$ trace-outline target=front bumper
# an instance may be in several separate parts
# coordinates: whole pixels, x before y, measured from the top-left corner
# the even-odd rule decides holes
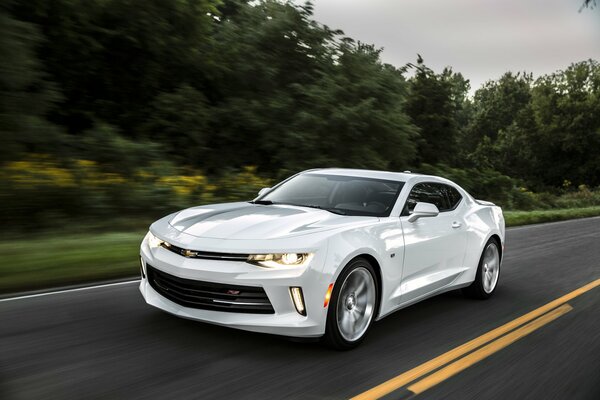
[[[321,272],[325,255],[317,252],[310,265],[304,268],[269,269],[238,261],[189,259],[163,248],[150,249],[144,240],[140,253],[144,271],[140,286],[140,290],[146,302],[151,305],[179,317],[250,331],[297,337],[316,337],[324,335],[327,310],[322,304],[331,278]],[[147,264],[160,271],[181,278],[223,284],[262,287],[275,311],[270,314],[261,314],[211,310],[187,307],[170,300],[158,293],[148,281]],[[289,287],[302,287],[307,316],[300,315],[295,309]]]

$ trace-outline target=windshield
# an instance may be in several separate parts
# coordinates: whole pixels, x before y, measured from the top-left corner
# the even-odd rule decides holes
[[[324,209],[336,213],[346,215],[388,217],[405,182],[336,175],[312,174],[298,175],[283,183],[255,201],[264,204],[285,204]]]

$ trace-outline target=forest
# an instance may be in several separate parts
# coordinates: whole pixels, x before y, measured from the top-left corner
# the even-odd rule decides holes
[[[176,209],[207,203],[253,198],[259,189],[304,169],[322,167],[347,167],[440,174],[456,181],[478,198],[493,201],[510,211],[599,206],[600,198],[600,64],[596,60],[566,60],[567,68],[539,77],[523,71],[509,71],[472,90],[468,79],[450,66],[441,71],[433,71],[419,54],[404,65],[385,64],[380,57],[384,50],[314,21],[313,4],[270,0],[4,0],[0,10],[0,177],[1,217],[11,230],[35,230],[75,218],[81,221],[112,221],[118,217],[148,222]]]

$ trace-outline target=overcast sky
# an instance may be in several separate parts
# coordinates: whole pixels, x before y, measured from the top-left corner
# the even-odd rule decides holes
[[[417,52],[423,57],[426,65],[438,72],[446,66],[450,66],[471,81],[472,92],[489,79],[497,79],[507,70],[532,72],[536,76],[566,68],[571,63],[592,58],[600,61],[600,1],[594,9],[584,9],[579,12],[583,0],[314,0],[316,20],[334,29],[342,29],[348,37],[384,48],[382,56],[384,61],[399,66],[415,61]]]

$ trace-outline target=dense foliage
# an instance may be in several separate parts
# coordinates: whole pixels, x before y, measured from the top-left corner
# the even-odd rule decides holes
[[[0,118],[3,219],[19,223],[22,215],[63,215],[73,212],[97,216],[112,210],[157,213],[199,202],[247,197],[266,182],[306,168],[334,166],[434,172],[454,178],[479,197],[490,199],[512,208],[554,207],[558,194],[581,193],[600,184],[600,64],[592,60],[577,62],[565,70],[534,79],[530,74],[509,72],[483,85],[470,97],[468,79],[448,68],[438,74],[427,67],[420,55],[415,63],[397,67],[381,62],[380,49],[354,40],[313,20],[312,5],[270,0],[6,0],[0,8]],[[241,193],[233,184],[242,174],[250,174]],[[52,173],[71,177],[60,185],[51,183]],[[178,185],[182,180],[193,187],[186,198]],[[96,181],[88,179],[89,170],[93,168]]]

